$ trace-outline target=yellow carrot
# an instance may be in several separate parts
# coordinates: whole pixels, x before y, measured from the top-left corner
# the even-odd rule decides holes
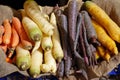
[[[33,47],[32,51],[30,52],[32,53],[40,48],[41,41],[39,40],[40,41],[36,41],[34,46]]]
[[[26,33],[27,33],[28,37],[35,42],[35,41],[39,41],[41,39],[42,35],[42,33],[37,24],[32,20],[28,17],[24,9],[21,9],[20,11],[22,15],[22,23]]]
[[[52,51],[50,49],[49,51],[45,51],[44,56],[44,64],[41,65],[41,71],[44,72],[50,72],[55,73],[57,71],[57,67],[56,62],[52,55]]]
[[[42,49],[46,51],[51,50],[53,46],[51,36],[48,36],[44,34],[42,39],[41,44]]]
[[[111,38],[106,32],[103,27],[96,22],[97,21],[92,20],[92,23],[95,29],[97,34],[98,40],[105,48],[109,50],[114,54],[118,54],[118,49],[114,40],[111,39]]]
[[[54,24],[54,34],[52,36],[53,47],[52,52],[55,59],[59,62],[61,62],[62,59],[64,55],[63,52],[60,40],[60,37],[58,29],[56,22],[56,18],[54,13],[52,13],[50,18],[50,22],[53,26]]]
[[[25,30],[29,38],[33,41],[39,41],[41,39],[42,35],[42,33],[37,24],[30,19],[29,17],[25,16],[22,18],[22,23]]]
[[[26,70],[30,68],[31,62],[31,58],[30,51],[23,48],[21,44],[19,44],[16,48],[16,62],[15,62],[17,66],[20,70]]]
[[[111,57],[110,54],[110,51],[109,50],[105,50],[105,53],[104,58],[105,58],[108,63]]]
[[[42,12],[43,17],[47,19],[48,20],[49,20],[49,16],[45,13],[44,14],[42,7],[43,9],[43,7],[39,5],[38,7],[39,7],[41,14]]]
[[[35,50],[35,51],[31,53],[31,65],[29,70],[29,74],[34,78],[38,77],[38,75],[39,75],[41,71],[40,67],[43,61],[43,54],[42,49],[37,49],[39,50]]]
[[[109,62],[110,56],[109,51],[108,50],[104,50],[106,49],[102,46],[98,46],[97,49],[100,56],[104,59]]]
[[[95,53],[95,57],[97,60],[101,57],[100,56],[98,52],[98,49]]]

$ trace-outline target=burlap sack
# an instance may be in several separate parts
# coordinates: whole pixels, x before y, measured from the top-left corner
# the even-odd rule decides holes
[[[93,67],[88,67],[87,72],[88,72],[89,80],[97,80],[99,77],[104,76],[105,76],[112,70],[120,63],[120,54],[119,54],[115,56],[114,56],[110,59],[109,63],[105,61],[101,62],[100,64]],[[104,9],[107,14],[120,26],[120,9],[119,11],[120,1],[118,0],[92,0],[97,4],[103,9]],[[20,71],[15,65],[7,63],[5,61],[6,56],[4,52],[3,54],[3,52],[0,48],[0,77],[3,77],[7,75],[17,71],[26,76],[29,76],[27,72],[25,71]],[[14,15],[18,17],[21,17],[17,15],[20,13],[16,13],[18,12],[10,8],[6,9],[3,10],[3,7],[1,10],[1,5],[0,7],[0,25],[1,25],[3,20],[6,18],[11,19],[12,16]],[[68,79],[71,80],[84,80],[81,75],[81,78],[80,76],[75,74],[71,74],[71,75]],[[48,14],[54,9],[51,7],[47,7],[47,6],[42,10]],[[80,2],[79,8],[81,7],[81,3]],[[10,13],[8,14],[3,14],[5,13]],[[49,74],[44,74],[47,75],[51,75]],[[39,78],[41,76],[40,74]],[[64,79],[64,80],[68,80],[66,79]],[[3,11],[5,12],[2,12]]]

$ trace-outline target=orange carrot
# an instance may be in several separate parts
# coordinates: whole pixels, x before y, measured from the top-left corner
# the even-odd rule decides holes
[[[12,30],[11,32],[11,25],[8,19],[6,19],[3,21],[3,25],[5,30],[3,37],[3,43],[5,44],[9,44],[10,42]]]
[[[14,48],[18,45],[19,41],[19,36],[15,28],[14,29],[14,25],[12,25],[12,34],[11,43],[10,44],[12,48]]]
[[[1,24],[0,29],[0,45],[2,42],[3,35],[5,30],[3,26]]]
[[[24,40],[21,40],[22,47],[25,49],[30,50],[31,50],[33,45],[32,44],[32,43],[28,41],[23,39]]]
[[[12,23],[14,26],[20,37],[21,42],[24,48],[29,50],[30,49],[32,48],[32,43],[28,37],[23,27],[21,22],[20,22],[19,18],[15,17],[12,18]]]
[[[7,51],[7,44],[0,44],[0,49],[1,47],[6,54]]]
[[[15,63],[15,62],[16,57],[15,56],[12,58],[6,57],[6,62],[11,63]]]
[[[12,60],[10,58],[6,57],[6,62],[11,63],[12,63]]]
[[[9,45],[8,46],[8,51],[9,49],[8,54],[8,58],[11,58],[17,45],[19,44],[19,36],[16,30],[15,29],[13,23],[12,25],[12,30],[11,41]]]

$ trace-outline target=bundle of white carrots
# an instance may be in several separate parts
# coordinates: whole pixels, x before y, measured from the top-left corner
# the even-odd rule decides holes
[[[42,13],[42,7],[37,4],[34,0],[26,0],[24,4],[24,8],[20,10],[22,17],[21,21],[18,17],[13,17],[11,22],[7,19],[3,21],[3,25],[0,26],[0,48],[2,48],[6,54],[7,56],[6,61],[10,63],[15,64],[19,69],[25,71],[27,69],[30,75],[31,76],[35,78],[40,75],[41,71],[43,73],[53,73],[55,74],[57,70],[57,63],[61,61],[64,55],[63,56],[63,51],[61,46],[59,32],[56,23],[56,18],[54,13],[50,13],[52,14],[50,16],[44,13]]]

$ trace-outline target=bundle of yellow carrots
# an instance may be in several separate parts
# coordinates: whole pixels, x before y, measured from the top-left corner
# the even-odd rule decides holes
[[[99,59],[97,58],[101,57],[106,60],[109,61],[109,59],[113,56],[118,54],[118,49],[116,44],[117,43],[115,42],[120,43],[120,27],[109,17],[105,11],[96,4],[95,3],[90,1],[86,1],[83,5],[84,9],[91,15],[91,19],[93,26],[95,29],[97,34],[98,40],[101,44],[102,45],[97,47],[97,51],[96,58]]]

